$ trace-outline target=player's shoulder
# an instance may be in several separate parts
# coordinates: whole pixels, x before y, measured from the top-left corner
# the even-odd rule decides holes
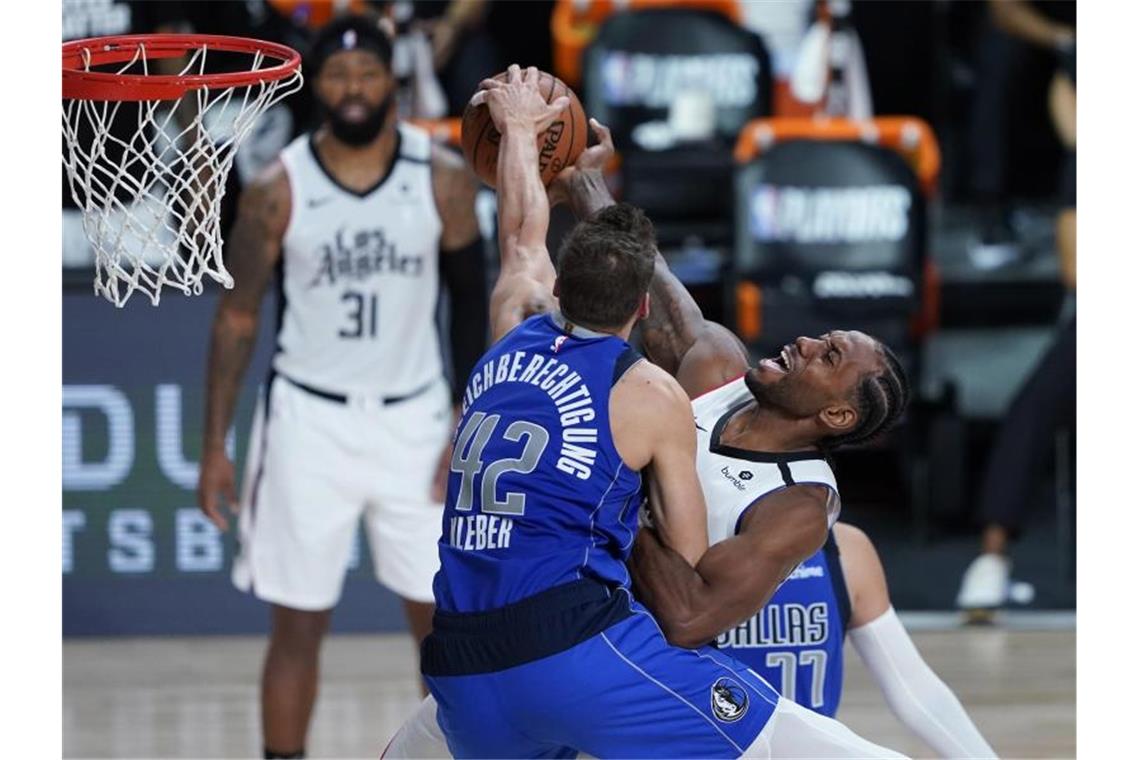
[[[432,141],[430,155],[430,159],[434,170],[445,172],[463,172],[467,167],[466,163],[462,156],[454,149],[446,145]]]
[[[241,206],[243,214],[256,216],[266,222],[279,226],[287,222],[291,212],[292,200],[289,173],[283,161],[278,157],[261,170],[243,189],[241,195]]]
[[[617,380],[615,391],[619,389],[627,393],[636,394],[647,402],[654,401],[672,406],[683,406],[687,411],[691,406],[688,396],[675,378],[665,370],[640,356]]]
[[[853,525],[843,522],[837,522],[833,528],[836,543],[846,574],[853,577],[848,579],[860,586],[860,578],[870,575],[872,578],[876,575],[870,571],[881,565],[881,560],[873,543],[866,533]]]
[[[617,409],[620,417],[632,423],[647,436],[670,435],[694,427],[691,404],[687,395],[673,376],[661,368],[643,358],[633,363],[616,381],[611,396],[611,409]]]
[[[857,527],[845,522],[836,522],[833,528],[836,542],[841,552],[857,553],[861,552],[874,551],[874,545],[864,531]]]
[[[449,147],[433,142],[430,155],[431,171],[433,183],[437,197],[458,196],[470,198],[476,193],[479,187],[478,180],[461,155]]]
[[[279,155],[256,173],[246,186],[247,191],[263,192],[270,191],[279,191],[283,188],[287,189],[289,185],[289,173],[285,163]]]
[[[827,487],[819,484],[796,484],[792,485],[761,493],[753,502],[746,517],[741,524],[741,530],[745,532],[752,523],[752,516],[760,512],[754,507],[760,507],[764,510],[780,509],[822,509],[826,514],[831,496]]]

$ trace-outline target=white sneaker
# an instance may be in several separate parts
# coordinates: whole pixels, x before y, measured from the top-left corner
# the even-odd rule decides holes
[[[957,599],[957,606],[962,609],[991,609],[1003,606],[1008,598],[1011,562],[1008,558],[997,554],[984,553],[973,560],[964,574]]]

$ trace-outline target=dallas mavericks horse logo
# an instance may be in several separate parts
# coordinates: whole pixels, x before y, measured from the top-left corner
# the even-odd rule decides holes
[[[713,713],[719,720],[729,723],[734,722],[743,717],[748,708],[748,698],[747,693],[743,687],[735,681],[726,677],[722,677],[713,684],[710,691],[710,702]]]

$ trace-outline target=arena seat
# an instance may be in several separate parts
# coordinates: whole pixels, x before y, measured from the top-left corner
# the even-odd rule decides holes
[[[833,271],[864,278],[866,296],[837,299],[836,277],[824,277],[818,308],[827,311],[908,314],[906,325],[894,325],[900,344],[920,337],[938,324],[938,272],[926,249],[926,204],[936,195],[942,159],[934,133],[926,122],[911,116],[882,116],[870,121],[786,117],[752,120],[741,131],[735,147],[736,179],[736,320],[743,339],[750,342],[760,341],[760,332],[780,332],[765,318],[764,295],[783,299],[772,277],[816,277]],[[836,229],[825,242],[808,243],[812,233],[784,240],[796,230],[782,230],[779,215],[790,224],[792,210],[774,206],[784,199],[779,187],[822,190],[848,188],[847,211],[855,214],[871,198],[852,195],[854,188],[874,187],[876,181],[908,189],[906,231],[897,240],[873,242],[874,230],[857,227],[858,218],[832,218],[832,224],[853,223],[852,233],[865,239],[849,240]],[[910,286],[880,278],[876,286],[869,277],[878,271],[912,280]],[[911,292],[905,297],[880,293],[875,288]],[[809,193],[788,203],[811,203]],[[779,336],[770,336],[763,342],[782,345]],[[816,284],[798,284],[805,294]],[[757,282],[766,281],[764,292],[756,292]],[[754,234],[756,223],[763,227],[760,239]],[[764,200],[755,196],[764,185]],[[848,278],[847,283],[854,288],[857,280]],[[828,223],[828,219],[815,219],[816,224]],[[806,205],[800,213],[814,213]],[[786,280],[784,286],[797,288]]]
[[[554,73],[573,88],[582,83],[582,57],[586,48],[595,37],[602,22],[615,13],[656,8],[683,8],[709,11],[719,13],[734,22],[740,22],[741,12],[739,0],[556,0],[551,19]]]
[[[621,198],[643,208],[655,222],[663,249],[696,239],[703,245],[729,247],[732,239],[732,148],[742,127],[751,119],[767,114],[770,97],[770,59],[761,39],[718,12],[680,8],[650,8],[611,15],[602,24],[583,58],[583,93],[587,112],[611,128],[619,155]],[[692,89],[707,92],[713,97],[713,135],[698,142],[680,143],[662,150],[650,150],[633,140],[634,130],[649,122],[666,122],[677,96]]]
[[[938,277],[927,247],[927,204],[936,194],[941,158],[932,130],[919,118],[884,117],[864,122],[841,119],[781,118],[754,120],[741,131],[736,148],[736,236],[730,281],[735,294],[735,329],[757,355],[770,355],[798,335],[815,335],[837,327],[859,329],[883,339],[900,357],[919,396],[923,338],[938,322]],[[906,424],[891,440],[909,489],[917,531],[924,536],[928,513],[946,508],[935,501],[961,502],[964,435],[951,421],[952,391],[928,402],[915,398]],[[933,446],[941,449],[937,460],[929,455]]]

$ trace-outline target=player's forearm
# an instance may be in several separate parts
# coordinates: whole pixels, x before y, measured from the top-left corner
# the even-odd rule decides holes
[[[881,616],[870,622],[850,630],[848,635],[853,645],[882,691],[891,709],[899,719],[943,757],[991,758],[996,755],[971,720],[962,705],[947,685],[926,664],[891,607]]]
[[[697,340],[705,326],[703,314],[687,289],[671,272],[663,256],[657,251],[654,277],[651,286],[651,305],[649,317],[640,323],[641,336],[646,355],[655,363],[675,375],[681,359]],[[567,200],[578,219],[587,218],[601,209],[616,204],[600,171],[576,172],[565,186]]]
[[[605,183],[603,174],[599,171],[576,171],[565,185],[566,199],[576,217],[581,220],[590,217],[599,210],[617,204]]]
[[[258,321],[256,312],[252,314],[236,313],[221,308],[215,318],[212,330],[208,362],[205,436],[203,449],[207,451],[224,449],[225,435],[232,421],[243,376],[248,366],[256,339]]]
[[[483,239],[478,237],[471,244],[456,251],[446,251],[441,254],[441,274],[448,291],[450,307],[449,335],[454,379],[453,386],[453,396],[457,400],[462,393],[468,377],[486,347],[488,328],[488,296],[486,284],[486,267],[483,252]]]
[[[500,140],[497,173],[500,250],[504,257],[504,267],[512,264],[507,258],[518,252],[542,247],[544,251],[550,211],[548,198],[539,173],[539,157],[533,124],[524,121],[506,123]]]
[[[670,270],[663,256],[657,252],[654,275],[650,288],[650,312],[647,318],[640,323],[640,333],[645,352],[649,359],[670,373],[675,375],[685,353],[695,344],[705,327],[705,320],[699,306],[685,287]]]
[[[651,611],[669,642],[677,646],[694,647],[708,642],[712,637],[694,639],[691,634],[694,610],[699,604],[698,600],[708,591],[706,582],[682,556],[664,544],[653,529],[645,528],[639,531],[629,562],[629,568],[638,600]]]
[[[759,611],[800,560],[779,547],[760,552],[749,550],[733,539],[713,545],[694,569],[678,554],[664,544],[649,530],[641,530],[629,565],[640,600],[651,610],[669,641],[676,646],[695,647],[708,643],[724,631],[733,628]]]

